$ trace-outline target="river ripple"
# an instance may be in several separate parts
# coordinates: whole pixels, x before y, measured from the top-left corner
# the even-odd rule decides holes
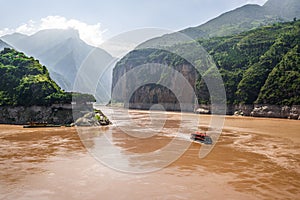
[[[24,129],[20,126],[0,125],[0,199],[225,199],[297,199],[300,194],[300,125],[298,121],[275,119],[264,119],[241,117],[226,117],[223,131],[213,150],[203,159],[198,158],[201,144],[189,142],[189,134],[196,130],[210,131],[210,124],[211,116],[185,113],[165,113],[130,110],[128,119],[127,110],[115,110],[115,116],[110,113],[114,125],[109,127],[79,128],[64,128]]]

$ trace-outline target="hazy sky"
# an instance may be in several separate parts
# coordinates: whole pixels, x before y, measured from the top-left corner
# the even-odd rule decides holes
[[[105,0],[28,0],[24,1],[20,0],[0,0],[0,20],[0,35],[6,34],[15,31],[30,34],[39,30],[49,28],[71,27],[79,29],[82,29],[87,38],[93,38],[89,35],[99,36],[96,40],[89,43],[98,43],[102,40],[126,31],[140,28],[151,27],[173,30],[180,30],[187,27],[199,25],[225,12],[241,6],[248,3],[251,3],[263,5],[267,0]]]

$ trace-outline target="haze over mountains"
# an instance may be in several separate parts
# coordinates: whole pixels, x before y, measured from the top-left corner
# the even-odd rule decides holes
[[[111,55],[102,49],[90,46],[80,39],[79,34],[76,30],[70,29],[65,30],[59,29],[49,29],[40,31],[30,36],[24,35],[19,33],[3,36],[2,39],[18,50],[23,52],[40,60],[41,63],[47,67],[50,72],[51,77],[64,89],[68,91],[73,90],[73,86],[77,73],[83,62],[88,56],[92,52],[97,55],[97,57],[92,64],[100,67],[104,67],[113,59]]]
[[[66,91],[73,91],[95,93],[99,81],[99,77],[102,73],[102,79],[105,83],[105,87],[110,87],[112,79],[112,63],[114,59],[111,55],[104,50],[90,46],[80,39],[79,34],[76,30],[70,29],[64,30],[56,29],[50,30],[43,30],[29,36],[17,33],[1,37],[0,45],[0,49],[4,47],[12,47],[23,52],[27,55],[34,57],[47,67],[53,80]],[[214,19],[206,23],[196,27],[189,28],[179,31],[179,34],[184,34],[194,39],[205,38],[210,38],[218,36],[226,36],[254,29],[263,25],[272,24],[277,22],[290,21],[296,18],[300,18],[300,0],[269,0],[264,6],[254,5],[247,5],[225,13]],[[144,47],[148,44],[166,44],[181,41],[176,39],[177,33],[165,35],[161,37],[152,39],[140,45]],[[84,84],[75,88],[73,86],[76,77]],[[104,91],[102,90],[96,93],[103,95]],[[106,100],[108,100],[110,94],[106,94]]]
[[[290,21],[294,18],[300,18],[300,2],[297,0],[268,0],[263,6],[255,5],[246,5],[236,9],[232,11],[227,12],[212,20],[202,25],[196,27],[185,29],[180,32],[185,34],[192,38],[196,39],[202,37],[209,37],[222,36],[229,35],[246,31],[264,25],[270,24],[275,22],[279,22]]]
[[[0,51],[4,49],[5,48],[13,48],[11,46],[4,42],[5,41],[0,40]]]
[[[153,44],[169,45],[173,45],[177,41],[181,41],[176,37],[182,38],[182,34],[191,39],[209,38],[213,37],[226,36],[243,32],[260,27],[265,25],[272,24],[278,22],[282,22],[291,21],[295,18],[300,18],[300,0],[269,0],[262,6],[253,4],[249,4],[225,13],[205,23],[195,27],[191,27],[174,33],[165,35],[161,37],[150,39],[152,40],[147,41],[148,45]]]

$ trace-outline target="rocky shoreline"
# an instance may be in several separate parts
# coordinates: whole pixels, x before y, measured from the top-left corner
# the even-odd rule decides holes
[[[50,106],[31,106],[27,107],[21,106],[0,106],[0,124],[24,125],[27,124],[42,124],[78,126],[100,126],[109,125],[113,123],[99,110],[94,109],[92,104],[81,104],[77,105],[67,104],[54,104]]]
[[[93,105],[91,104],[76,105],[68,104],[53,104],[50,106],[27,106],[29,107],[23,106],[0,106],[0,124],[7,124],[22,125],[27,124],[30,122],[35,122],[52,124],[59,125],[69,125],[87,113],[93,111]]]
[[[300,120],[300,105],[287,106],[269,105],[255,104],[257,105],[233,105],[227,106],[227,110],[226,113],[227,115],[248,116],[256,117],[275,118],[282,118],[289,119]],[[209,105],[199,105],[195,110],[196,113],[203,114],[210,114],[211,112],[211,106]]]
[[[27,124],[30,122],[45,122],[51,124],[64,125],[68,125],[72,124],[80,126],[88,126],[101,125],[99,120],[95,120],[96,113],[94,112],[93,105],[81,105],[77,107],[73,105],[69,104],[54,104],[50,106],[32,106],[28,107],[20,106],[0,106],[0,124],[7,124],[22,125]],[[289,119],[300,120],[300,105],[288,106],[266,105],[230,105],[232,106],[227,106],[226,115],[247,116],[256,117],[275,118],[282,118]],[[211,114],[211,106],[207,105],[199,105],[194,111],[195,113],[202,114]],[[100,117],[102,116],[108,120],[108,124],[112,124],[104,114],[100,112]]]
[[[108,118],[106,115],[104,115],[102,111],[95,109],[92,111],[87,113],[83,116],[79,118],[73,123],[70,125],[83,126],[104,126],[112,124],[112,123]]]

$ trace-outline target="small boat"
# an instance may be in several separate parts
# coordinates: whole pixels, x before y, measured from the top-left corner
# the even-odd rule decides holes
[[[54,127],[60,127],[60,125],[49,124],[44,122],[29,122],[28,125],[24,125],[23,128],[39,128]]]
[[[212,144],[213,142],[210,136],[209,137],[206,133],[202,133],[197,131],[197,132],[191,134],[191,140],[202,143],[207,144]]]

